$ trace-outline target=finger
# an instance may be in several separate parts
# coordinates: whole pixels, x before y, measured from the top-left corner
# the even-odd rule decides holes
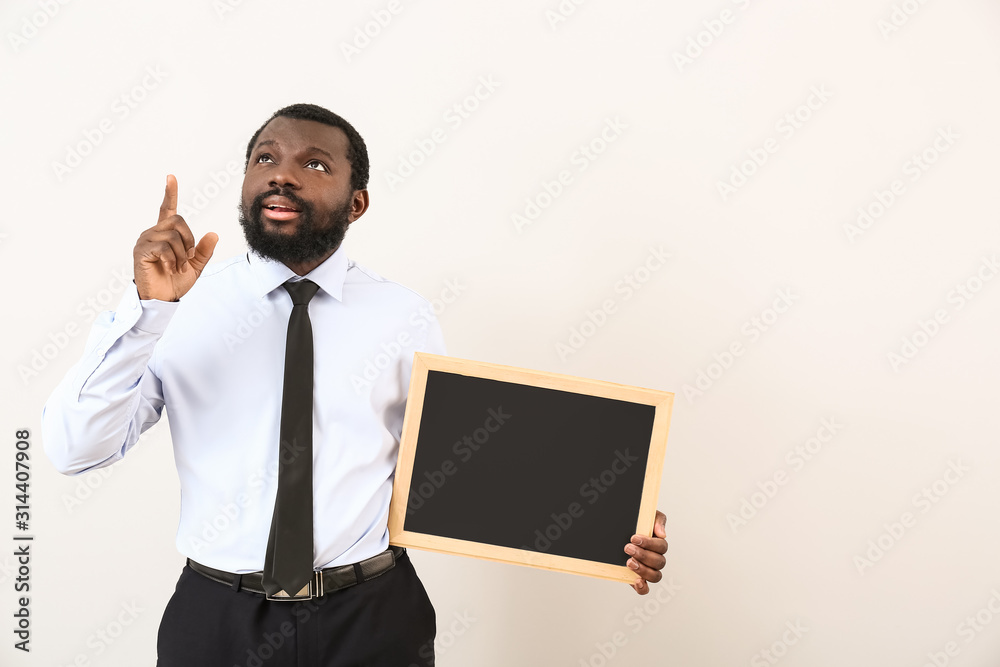
[[[164,197],[160,207],[158,222],[162,222],[169,217],[176,215],[177,205],[177,192],[178,188],[176,179],[172,174],[166,176],[166,183]]]
[[[642,549],[633,545],[629,545],[625,550],[633,559],[644,565],[656,570],[661,570],[665,566],[666,560],[664,556],[660,552]]]
[[[649,551],[654,551],[660,554],[666,553],[668,546],[665,539],[657,537],[649,537],[637,534],[632,536],[631,540],[631,544],[639,548]]]
[[[147,237],[144,243],[140,246],[140,250],[147,261],[160,262],[170,271],[184,272],[188,260],[188,253],[180,234],[175,230],[153,230]]]
[[[174,215],[168,219],[158,222],[156,226],[150,230],[150,234],[164,233],[177,234],[183,247],[181,255],[184,262],[195,256],[195,238],[190,228],[182,217],[178,215]]]
[[[654,569],[645,565],[634,558],[630,558],[626,564],[633,572],[643,579],[649,582],[656,583],[662,579],[662,574],[658,569]]]
[[[193,248],[193,236],[182,219],[177,218],[183,226],[183,229],[176,227],[160,231],[159,235],[153,237],[170,244],[176,257],[176,264],[180,271],[184,271],[190,256]]]
[[[666,538],[665,527],[666,517],[664,513],[660,511],[657,511],[653,531],[654,536],[662,538]]]
[[[170,275],[178,272],[177,263],[177,259],[171,247],[166,243],[160,243],[159,242],[149,244],[143,248],[139,256],[141,263],[145,265],[159,265],[166,274]]]
[[[218,235],[213,232],[208,232],[198,243],[194,250],[194,254],[190,260],[191,266],[200,274],[211,258],[213,254],[219,239]]]
[[[644,595],[648,594],[649,590],[647,582],[645,580],[639,579],[636,583],[630,584],[635,591],[640,595]]]

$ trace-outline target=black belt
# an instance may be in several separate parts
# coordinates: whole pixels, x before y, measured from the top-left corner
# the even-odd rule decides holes
[[[313,573],[313,578],[305,588],[298,595],[292,596],[281,595],[267,596],[269,600],[292,601],[306,600],[317,597],[373,579],[392,569],[396,561],[405,554],[405,548],[391,545],[386,551],[357,563],[329,568]],[[187,559],[188,566],[194,571],[214,581],[228,585],[236,591],[243,590],[266,595],[262,583],[262,572],[237,574],[215,569]]]

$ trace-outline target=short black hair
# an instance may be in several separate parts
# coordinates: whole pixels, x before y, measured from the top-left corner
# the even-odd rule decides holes
[[[277,111],[254,133],[247,146],[245,167],[246,171],[253,148],[266,125],[277,117],[283,117],[320,122],[341,129],[347,136],[349,143],[346,157],[351,166],[351,186],[353,190],[363,190],[367,188],[370,167],[366,144],[355,128],[345,119],[323,107],[314,104],[300,103],[287,106]]]

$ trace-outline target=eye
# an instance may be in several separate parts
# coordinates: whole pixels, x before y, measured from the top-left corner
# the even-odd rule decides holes
[[[325,172],[329,172],[325,164],[318,160],[312,160],[306,164],[307,167],[312,168],[316,168]],[[315,167],[312,166],[315,165]]]
[[[258,157],[256,161],[260,163],[266,160],[269,161],[273,162],[273,159],[271,155],[266,153],[261,153]]]

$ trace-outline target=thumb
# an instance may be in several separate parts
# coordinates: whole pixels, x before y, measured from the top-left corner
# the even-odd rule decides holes
[[[657,510],[653,532],[654,536],[661,538],[666,538],[665,528],[666,516],[661,512]]]
[[[195,248],[194,256],[189,261],[193,268],[200,274],[211,258],[213,254],[219,239],[218,235],[212,231],[203,236]]]

